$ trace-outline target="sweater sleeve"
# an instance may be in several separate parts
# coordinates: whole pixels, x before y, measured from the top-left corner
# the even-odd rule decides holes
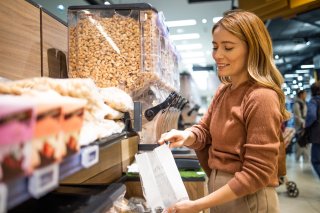
[[[216,93],[209,106],[207,111],[198,124],[192,126],[192,127],[185,129],[194,133],[196,137],[196,141],[191,145],[187,147],[197,150],[200,150],[204,148],[207,144],[211,143],[210,126],[211,119],[214,106],[215,106],[215,102],[220,98],[221,94],[226,87],[226,85],[222,84],[221,84],[218,89]]]
[[[241,196],[255,192],[269,184],[271,177],[275,176],[277,172],[279,146],[280,144],[280,133],[282,117],[280,111],[280,106],[278,96],[274,90],[263,88],[256,88],[246,97],[243,103],[243,108],[244,124],[247,131],[246,142],[244,145],[244,156],[242,164],[242,168],[240,172],[236,172],[234,177],[228,183],[231,189],[239,196]]]

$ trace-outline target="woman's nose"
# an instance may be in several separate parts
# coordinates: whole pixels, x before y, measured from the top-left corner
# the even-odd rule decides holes
[[[220,50],[218,49],[217,49],[213,51],[212,54],[213,59],[216,60],[222,58],[223,56]]]

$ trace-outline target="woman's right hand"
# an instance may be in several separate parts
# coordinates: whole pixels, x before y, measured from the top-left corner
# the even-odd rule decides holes
[[[178,130],[172,129],[171,131],[162,134],[161,137],[158,142],[161,145],[165,143],[165,142],[169,142],[170,143],[169,146],[171,148],[181,147],[185,145],[185,146],[189,146],[193,144],[195,142],[196,138],[196,137],[193,132],[187,130],[181,131],[183,130]]]

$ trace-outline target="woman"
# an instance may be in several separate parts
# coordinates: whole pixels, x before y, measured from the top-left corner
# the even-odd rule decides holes
[[[277,194],[274,187],[278,185],[277,166],[282,121],[288,118],[289,114],[285,108],[285,97],[281,89],[283,78],[275,66],[273,59],[272,45],[270,37],[262,21],[252,13],[238,10],[229,12],[212,28],[213,44],[213,51],[212,56],[216,63],[219,76],[223,84],[219,88],[206,113],[199,123],[184,131],[172,130],[162,136],[158,143],[162,144],[166,141],[170,141],[170,147],[176,147],[187,146],[194,149],[199,153],[198,157],[209,178],[209,195],[194,201],[182,201],[167,209],[167,212],[197,212],[211,207],[211,212],[270,212],[274,213],[279,211]]]
[[[310,135],[309,140],[310,138],[310,143],[312,143],[311,150],[311,162],[314,169],[319,177],[320,179],[320,116],[320,81],[317,81],[311,85],[311,99],[308,104],[306,120],[306,128],[309,128]]]

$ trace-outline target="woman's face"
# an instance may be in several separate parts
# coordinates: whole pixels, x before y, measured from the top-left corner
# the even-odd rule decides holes
[[[213,49],[212,56],[216,63],[219,76],[230,76],[233,83],[234,82],[240,82],[244,81],[248,79],[247,65],[248,51],[247,44],[223,28],[219,26],[214,30],[213,35]]]

